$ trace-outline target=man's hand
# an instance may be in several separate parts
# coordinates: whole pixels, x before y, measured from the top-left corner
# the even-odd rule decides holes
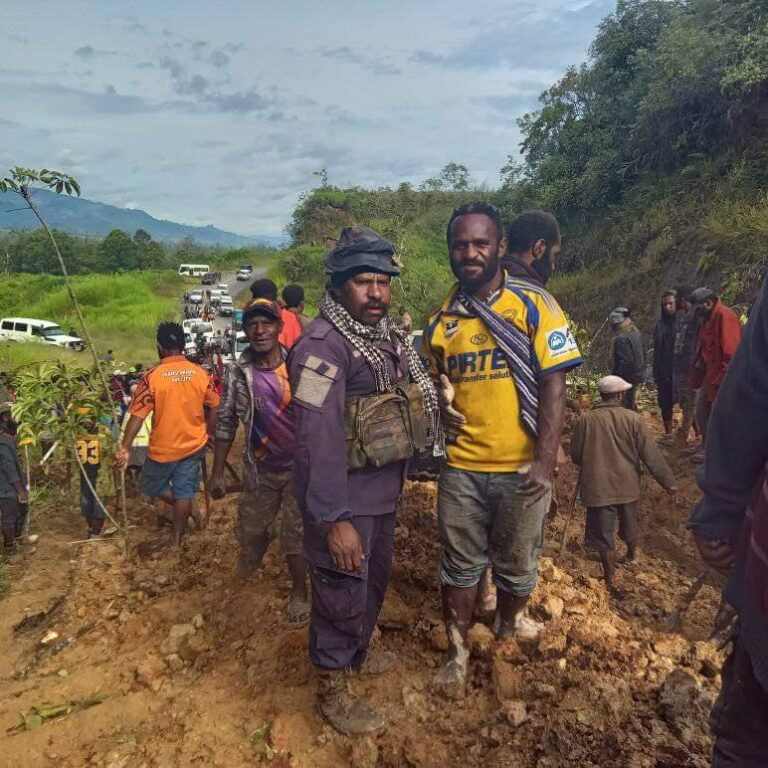
[[[466,423],[466,417],[453,407],[453,403],[455,398],[455,391],[453,386],[448,378],[445,374],[440,374],[440,387],[438,390],[439,400],[442,412],[444,416],[446,438],[449,443],[455,443],[461,429]]]
[[[208,483],[210,495],[215,499],[222,499],[226,494],[226,481],[223,472],[213,472],[210,477]]]
[[[120,446],[116,451],[114,463],[116,468],[121,469],[121,470],[126,468],[130,457],[130,449]]]
[[[527,499],[527,505],[534,504],[545,496],[550,490],[552,486],[552,478],[553,470],[547,465],[539,461],[534,461],[531,465],[526,478],[518,488],[517,493]]]
[[[728,573],[735,559],[732,545],[727,540],[715,540],[707,539],[694,531],[693,535],[695,543],[704,562],[722,573]]]
[[[331,525],[327,537],[329,551],[336,567],[341,570],[358,573],[362,571],[362,565],[365,557],[363,549],[362,539],[357,531],[349,521],[339,521]]]
[[[28,504],[29,499],[28,492],[26,488],[23,487],[17,491],[18,502],[21,504]]]

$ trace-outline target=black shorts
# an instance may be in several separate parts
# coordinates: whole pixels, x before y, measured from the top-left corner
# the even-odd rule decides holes
[[[626,544],[631,545],[637,541],[637,501],[628,503],[598,507],[587,507],[587,513],[585,539],[585,546],[601,551],[611,550],[615,548],[615,530],[617,516],[619,523],[619,536]]]

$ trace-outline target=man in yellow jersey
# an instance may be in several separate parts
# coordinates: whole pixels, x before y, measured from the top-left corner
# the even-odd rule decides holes
[[[438,499],[439,533],[442,547],[440,575],[445,621],[450,644],[448,661],[435,678],[436,685],[454,693],[464,687],[468,657],[467,638],[479,581],[488,563],[499,595],[495,629],[498,637],[536,638],[539,628],[523,611],[537,580],[537,570],[564,417],[566,371],[581,364],[580,353],[561,308],[543,286],[506,276],[500,265],[507,248],[499,215],[494,206],[473,202],[456,209],[447,227],[447,238],[452,269],[458,280],[439,311],[430,318],[424,341],[433,378],[440,382],[441,398],[447,421],[447,463],[440,475]],[[551,265],[561,244],[547,240],[553,220],[548,214],[536,213],[541,236],[529,220],[524,230],[533,243],[515,250],[532,263],[541,258]],[[510,233],[519,238],[514,221]]]

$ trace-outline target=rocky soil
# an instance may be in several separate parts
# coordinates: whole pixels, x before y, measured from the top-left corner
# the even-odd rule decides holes
[[[664,632],[664,619],[701,569],[683,525],[696,495],[691,469],[684,457],[672,455],[685,497],[677,507],[648,478],[642,505],[643,554],[638,564],[621,569],[617,580],[624,596],[610,599],[599,579],[600,567],[582,548],[584,509],[577,507],[569,543],[560,556],[558,548],[576,476],[570,464],[557,483],[562,512],[547,527],[547,547],[531,611],[546,627],[536,646],[497,642],[484,624],[472,628],[471,680],[463,700],[446,700],[432,692],[430,683],[447,644],[439,613],[434,483],[410,482],[400,511],[393,581],[375,642],[400,654],[397,671],[379,678],[355,680],[354,687],[388,715],[391,727],[381,735],[354,740],[340,736],[322,722],[314,710],[312,671],[306,657],[306,629],[290,629],[282,619],[288,579],[275,544],[262,571],[245,580],[235,574],[235,499],[216,503],[209,528],[190,537],[181,555],[160,554],[148,559],[136,555],[137,544],[155,537],[154,511],[135,502],[132,506],[131,558],[125,561],[120,541],[70,545],[84,528],[76,510],[52,510],[41,519],[37,549],[12,563],[14,585],[0,612],[0,766],[139,768],[182,766],[465,766],[677,768],[708,765],[707,713],[718,687],[721,657],[709,637],[718,601],[718,581],[707,583],[677,632]],[[66,704],[68,709],[55,718],[45,706]]]

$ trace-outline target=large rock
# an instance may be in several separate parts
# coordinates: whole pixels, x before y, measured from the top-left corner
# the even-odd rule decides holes
[[[156,655],[150,654],[137,666],[136,673],[136,678],[138,682],[154,692],[158,692],[163,684],[166,667],[162,659]]]
[[[196,627],[192,624],[178,624],[171,627],[168,635],[162,644],[160,649],[164,656],[170,655],[178,653],[183,639],[188,636],[196,634]]]
[[[677,668],[668,675],[661,687],[659,695],[659,704],[662,716],[673,732],[683,741],[687,743],[697,742],[707,731],[708,714],[712,704],[712,697],[705,693],[696,679],[688,670]]]
[[[552,620],[560,618],[563,613],[565,605],[563,600],[559,597],[555,595],[549,595],[541,604],[541,608],[543,613],[546,618]]]

